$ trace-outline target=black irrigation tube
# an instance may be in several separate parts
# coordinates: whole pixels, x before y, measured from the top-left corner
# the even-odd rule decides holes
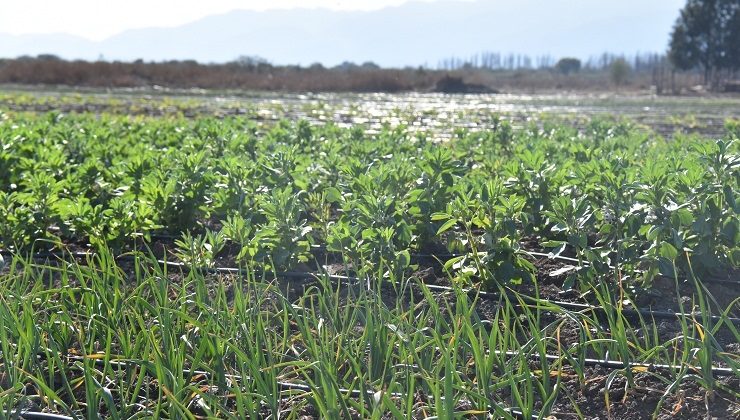
[[[659,370],[679,372],[688,369],[701,372],[701,368],[693,366],[680,366],[664,364],[649,364],[618,361],[606,359],[578,358],[586,366],[600,366],[609,369],[633,369],[640,368],[648,370]],[[361,278],[346,276],[297,272],[273,273],[277,277],[313,279],[321,276],[334,280],[358,283],[362,282]],[[206,272],[232,274],[244,274],[245,270],[237,268],[194,268],[185,264],[158,260],[157,262],[166,266],[189,270],[194,269]],[[653,311],[629,309],[623,309],[622,313],[626,315],[634,315],[651,316],[657,318],[674,318],[689,315],[695,316],[696,314],[682,314],[664,311]],[[538,300],[559,306],[566,309],[582,311],[605,311],[605,308],[591,305],[548,300]],[[40,412],[21,412],[20,417],[27,420],[74,420],[72,417]],[[308,385],[282,381],[277,381],[277,386],[282,390],[296,390],[306,392],[313,392],[312,388]],[[488,299],[501,300],[501,294],[468,289],[457,289],[463,293],[476,295]],[[736,371],[730,368],[712,366],[711,370],[712,376],[728,376],[737,375]],[[339,393],[355,398],[362,397],[362,390],[339,388]],[[456,291],[452,287],[426,284],[427,289],[442,292]],[[526,418],[522,412],[511,408],[494,407],[508,412],[516,418]],[[549,361],[569,361],[562,356],[546,354],[545,358]],[[736,318],[711,316],[713,320],[725,320],[735,323],[740,323],[740,319]],[[502,354],[513,357],[521,356],[522,352],[509,351],[505,352],[496,351],[497,354]],[[195,375],[211,376],[210,372],[202,371],[191,371]],[[90,257],[92,253],[72,253],[76,257]],[[539,302],[533,297],[518,295],[524,299]],[[228,375],[233,380],[243,380],[240,376]],[[129,367],[129,363],[113,362],[124,367]],[[393,393],[392,397],[402,398],[403,394]],[[96,358],[95,363],[105,363],[105,361]],[[47,256],[60,256],[56,252]],[[369,390],[365,394],[372,395],[373,391]],[[73,359],[85,360],[78,356]],[[134,256],[125,256],[131,260]],[[539,416],[532,415],[533,420]],[[531,355],[532,359],[538,355]]]
[[[606,359],[598,359],[586,358],[578,360],[585,366],[600,366],[609,369],[643,369],[651,371],[661,370],[679,372],[687,369],[701,372],[701,368],[690,366],[681,366],[661,364],[628,363]],[[71,417],[39,412],[21,412],[20,417],[29,420],[61,420],[74,419]],[[276,385],[283,391],[293,391],[314,392],[313,388],[309,385],[283,381],[276,381]],[[372,390],[363,391],[358,389],[351,389],[339,388],[338,393],[354,398],[360,398],[364,394],[370,397],[376,393]],[[737,372],[730,368],[716,367],[712,366],[711,371],[713,376],[724,377],[737,375]],[[527,417],[520,410],[498,406],[489,406],[489,410],[500,409],[509,412],[512,416],[522,419]],[[495,351],[495,354],[518,358],[524,354],[520,351]],[[562,356],[546,354],[545,359],[552,362],[561,361],[568,363],[569,359]],[[129,362],[113,360],[107,362],[127,369],[133,367]],[[251,378],[228,374],[224,376],[231,380],[242,382],[251,380]],[[207,377],[214,376],[209,372],[200,370],[184,371],[195,376],[201,375]],[[66,358],[71,361],[86,361],[84,356],[72,356]],[[405,398],[404,394],[398,393],[390,393],[391,398]],[[105,360],[97,358],[92,361],[97,365],[105,365]],[[529,359],[536,359],[539,355],[531,354]],[[532,414],[531,418],[535,419],[539,417]]]
[[[29,420],[39,420],[52,419],[62,420],[73,419],[73,417],[51,414],[41,412],[21,411],[20,417]],[[310,385],[284,381],[276,381],[275,383],[281,391],[301,391],[309,393],[315,391]],[[524,413],[516,409],[507,407],[489,405],[489,409],[492,413],[497,408],[507,412],[516,418],[521,419],[527,418]],[[352,389],[338,388],[338,392],[352,398],[359,398],[363,396],[363,391],[358,389]],[[137,364],[132,364],[126,361],[110,360],[109,363],[127,369],[134,367],[141,367]],[[237,382],[242,382],[251,381],[252,378],[239,375],[225,374],[224,377]],[[201,375],[207,377],[213,376],[210,372],[199,370],[186,370],[182,373],[190,373],[194,376]],[[83,362],[87,359],[83,356],[68,356],[66,360]],[[405,398],[405,395],[401,393],[389,393],[392,398]],[[93,363],[97,365],[105,365],[105,360],[99,359],[92,359]],[[376,392],[372,390],[368,390],[364,392],[366,397],[373,397]],[[532,414],[531,419],[538,419],[538,416]],[[445,396],[441,396],[443,401]]]
[[[589,265],[589,262],[581,262],[576,258],[527,250],[523,250],[524,253],[532,256],[564,261]],[[431,259],[446,258],[453,258],[468,255],[464,253],[441,253],[437,254],[433,253],[424,254],[420,253],[409,254],[413,258],[427,258]],[[731,280],[719,279],[709,278],[711,279],[701,280],[705,283],[712,283],[727,284],[737,286],[740,282]],[[180,238],[180,236],[176,235],[160,233],[150,235],[152,239],[169,240],[175,240]],[[329,251],[325,245],[312,245],[311,250],[318,250],[326,252],[336,253],[336,251]],[[616,267],[609,265],[609,269],[615,269]]]
[[[701,368],[689,365],[683,366],[664,364],[651,364],[619,361],[607,359],[598,359],[588,358],[580,359],[572,357],[582,362],[586,366],[599,366],[614,370],[630,368],[631,369],[639,369],[669,371],[679,372],[685,369],[701,372]],[[711,370],[712,376],[727,376],[740,375],[740,370],[734,370],[731,368],[712,366]],[[558,355],[544,354],[547,361],[563,361],[568,362],[568,359]],[[521,355],[521,352],[511,351],[502,352],[496,351],[497,354],[503,354],[514,357]],[[539,355],[534,354],[530,356],[534,359],[541,356]]]
[[[527,255],[555,260],[557,260],[579,264],[584,264],[584,266],[588,266],[590,262],[584,261],[580,261],[576,258],[528,250],[523,250],[522,252]],[[411,254],[411,258],[426,258],[430,259],[447,258],[452,258],[464,256],[469,254],[457,253],[450,253],[444,254]],[[740,280],[735,281],[731,280],[712,278],[702,279],[702,283],[723,284],[734,286],[740,286]],[[613,270],[617,268],[610,265],[608,267]],[[638,273],[642,273],[644,271],[638,270],[633,270]]]
[[[573,263],[584,264],[584,266],[588,266],[590,262],[584,261],[580,261],[576,258],[535,251],[523,250],[522,252],[526,255]],[[452,258],[465,256],[470,254],[462,253],[438,253],[440,254],[430,253],[425,254],[419,253],[410,254],[411,258],[424,259],[431,259],[438,260],[442,258]],[[703,283],[726,284],[732,286],[736,286],[740,285],[740,280],[737,281],[713,278],[710,278],[702,280]],[[329,252],[325,246],[317,245],[312,247],[312,249]],[[613,270],[617,268],[610,265],[608,267]],[[641,273],[644,271],[638,270],[634,272]]]
[[[587,358],[578,360],[585,366],[600,366],[609,369],[635,369],[640,368],[652,371],[658,370],[679,372],[688,369],[701,372],[701,368],[690,366],[680,366],[661,364],[628,363],[606,359],[598,359]],[[72,420],[73,417],[47,413],[25,411],[20,413],[20,417],[27,420]],[[309,385],[283,381],[276,381],[276,385],[283,391],[293,391],[314,392],[313,388]],[[713,376],[728,376],[737,375],[736,371],[730,368],[712,367],[711,372]],[[520,410],[498,406],[489,406],[489,410],[500,409],[509,412],[512,416],[522,419],[527,417]],[[364,391],[357,389],[349,389],[339,388],[338,393],[354,398],[361,398]],[[566,357],[555,355],[545,354],[546,360],[554,362],[559,361],[570,362]],[[522,356],[523,352],[519,351],[495,351],[495,354],[516,357]],[[251,380],[251,378],[228,374],[224,376],[231,380],[242,382]],[[198,370],[186,371],[195,376],[201,375],[207,377],[213,377],[210,372]],[[127,369],[133,366],[129,363],[114,360],[108,362]],[[73,356],[66,359],[74,361],[83,361],[87,358],[80,356]],[[404,398],[404,394],[391,392],[390,396],[394,398]],[[92,359],[96,365],[104,365],[106,360],[98,359]],[[368,389],[364,394],[371,397],[376,393]],[[530,359],[536,359],[540,355],[532,354]],[[532,414],[531,418],[535,419],[540,417]]]
[[[507,294],[507,298],[514,299],[519,297],[534,303],[542,302],[552,304],[568,310],[580,311],[605,312],[610,309],[604,307],[578,303],[545,299],[537,299],[530,296],[522,295]],[[333,274],[298,272],[277,272],[271,274],[276,277],[289,278],[314,279],[322,277],[332,280],[344,281],[350,284],[360,284],[365,282],[362,278]],[[186,264],[161,260],[157,260],[157,263],[186,270],[196,270],[212,274],[248,275],[257,273],[237,268],[220,267],[216,268],[192,267]],[[697,317],[703,316],[699,313],[687,313],[683,314],[670,311],[656,311],[641,309],[628,309],[622,309],[622,315],[633,317],[639,316],[663,319],[679,319],[686,316]],[[478,296],[487,300],[500,300],[503,295],[493,292],[488,292],[472,289],[461,288],[456,290],[469,295]],[[457,289],[451,287],[424,283],[424,286],[433,291],[440,292],[453,292]],[[716,322],[725,320],[740,325],[740,318],[711,315],[710,319]]]
[[[574,311],[591,311],[595,312],[610,310],[604,307],[565,301],[561,301],[545,299],[538,299],[525,295],[521,295],[507,294],[506,297],[515,299],[519,297],[534,303],[541,302],[553,304],[562,308]],[[622,308],[622,315],[634,317],[638,315],[645,317],[651,317],[661,319],[668,319],[681,318],[687,316],[696,317],[702,315],[699,313],[685,313],[683,314],[670,311],[657,311],[642,309],[638,309]],[[498,293],[487,292],[474,289],[458,289],[462,292],[472,295],[477,295],[485,299],[492,300],[499,300],[502,296]],[[424,284],[428,289],[442,292],[447,291],[455,291],[454,287],[435,285]],[[724,317],[713,315],[708,317],[714,321],[726,320],[740,325],[740,318]]]
[[[523,253],[535,257],[545,258],[549,259],[581,264],[588,266],[589,262],[580,261],[576,258],[528,250],[523,250]],[[418,253],[410,254],[411,258],[422,259],[431,259],[438,260],[442,258],[453,258],[468,255],[464,253],[442,253],[436,254],[432,253],[426,254]],[[714,278],[702,279],[702,283],[709,284],[721,284],[729,286],[740,286],[740,280],[730,280]],[[311,250],[318,250],[329,253],[338,253],[335,251],[329,251],[324,245],[312,245]],[[60,254],[53,252],[40,252],[33,255],[34,257],[57,256]],[[179,237],[172,235],[152,235],[153,238],[168,239],[176,239]],[[616,269],[616,267],[609,265],[610,270]],[[639,273],[643,271],[638,270],[634,271]],[[6,255],[10,255],[8,252]]]
[[[514,299],[518,297],[534,303],[542,302],[552,304],[568,310],[575,311],[607,312],[608,308],[586,304],[546,299],[537,299],[530,296],[513,294],[506,297]],[[670,311],[656,311],[652,310],[623,308],[622,314],[629,317],[641,317],[663,319],[680,319],[687,316],[696,317],[702,317],[701,313],[678,313]],[[248,275],[257,273],[239,268],[219,267],[215,268],[203,267],[193,267],[186,264],[162,260],[156,260],[160,264],[184,270],[195,270],[212,274]],[[302,272],[278,272],[270,274],[276,277],[288,278],[313,279],[320,277],[351,283],[361,283],[365,281],[357,277],[346,276],[333,274]],[[503,297],[500,293],[482,291],[475,289],[463,289],[456,289],[471,296],[478,296],[487,300],[499,300]],[[740,326],[740,318],[711,315],[707,317],[716,322],[727,321]],[[440,292],[449,292],[457,290],[451,287],[423,283],[429,290]],[[50,252],[43,254],[36,254],[33,258],[60,257],[60,253]],[[79,258],[89,257],[96,254],[87,252],[71,252],[71,256]],[[136,258],[132,255],[123,255],[115,258],[131,260]]]
[[[73,417],[55,414],[43,412],[25,411],[14,413],[14,414],[25,420],[75,420],[75,418]]]

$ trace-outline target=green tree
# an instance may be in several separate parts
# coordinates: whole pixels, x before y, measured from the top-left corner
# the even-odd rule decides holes
[[[564,57],[559,60],[555,65],[555,69],[559,72],[564,74],[577,73],[581,68],[581,62],[579,59],[570,57]]]
[[[610,64],[609,69],[611,81],[618,87],[624,84],[627,80],[631,69],[629,63],[623,58],[618,58]]]
[[[717,76],[720,70],[736,71],[740,66],[740,0],[688,0],[674,26],[669,47],[669,57],[673,65],[678,69],[685,70],[700,68],[704,71],[705,84],[709,83],[712,76]]]

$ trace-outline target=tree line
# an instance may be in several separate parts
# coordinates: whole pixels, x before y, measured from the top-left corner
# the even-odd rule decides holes
[[[631,55],[604,53],[590,57],[584,61],[574,57],[563,57],[556,61],[551,55],[540,55],[533,58],[523,54],[491,52],[481,52],[466,58],[450,57],[439,61],[436,69],[445,70],[474,69],[503,70],[554,70],[563,74],[574,74],[582,70],[591,71],[608,70],[616,81],[622,79],[630,72],[644,72],[652,74],[653,84],[659,92],[670,86],[675,91],[675,71],[702,73],[704,86],[720,91],[727,83],[739,83],[735,80],[740,69],[740,0],[688,0],[671,31],[667,51],[663,53],[639,53]]]
[[[703,72],[705,84],[717,89],[724,83],[735,78],[740,67],[740,0],[688,0],[681,12],[672,30],[668,54],[671,62],[678,70],[699,70]]]

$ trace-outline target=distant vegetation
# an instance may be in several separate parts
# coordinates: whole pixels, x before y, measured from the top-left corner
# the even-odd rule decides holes
[[[629,57],[606,54],[590,59],[583,64],[578,58],[567,57],[556,61],[548,57],[540,57],[535,60],[522,56],[484,53],[465,60],[459,59],[442,60],[437,69],[421,67],[408,67],[401,69],[385,69],[370,61],[360,64],[348,62],[329,68],[317,63],[304,67],[291,65],[283,66],[274,65],[260,57],[244,56],[225,64],[203,64],[192,60],[156,62],[67,61],[53,55],[26,56],[13,59],[0,60],[0,83],[27,85],[61,85],[105,88],[161,86],[171,88],[237,89],[263,91],[310,92],[378,92],[437,91],[452,93],[493,92],[497,91],[532,92],[562,90],[575,91],[644,90],[652,89],[657,93],[679,93],[689,91],[693,86],[702,84],[702,73],[696,69],[676,73],[666,57],[658,54],[646,54]],[[535,61],[539,67],[531,67]]]
[[[707,91],[740,92],[740,0],[688,0],[673,28],[664,53],[613,54],[606,52],[583,59],[568,56],[559,58],[548,55],[530,56],[522,54],[483,51],[466,57],[454,56],[441,59],[435,66],[384,68],[370,61],[359,64],[347,61],[333,67],[327,67],[318,62],[308,66],[271,64],[266,58],[245,55],[226,63],[199,63],[193,60],[152,62],[88,61],[68,61],[51,54],[44,54],[0,60],[0,84],[88,86],[93,87],[151,87],[225,89],[295,92],[375,92],[440,91],[448,93],[462,93],[507,91],[511,92],[572,91],[650,90],[658,94],[679,94]]]
[[[577,73],[581,68],[581,61],[576,58],[570,58],[566,57],[561,59],[556,63],[555,68],[559,72],[564,74]]]
[[[615,86],[619,87],[623,85],[627,82],[631,68],[625,59],[620,58],[611,63],[609,70],[611,80]]]
[[[671,37],[669,56],[672,63],[677,69],[686,70],[702,70],[704,77],[704,84],[712,86],[715,90],[724,87],[725,83],[737,77],[737,73],[740,68],[740,0],[688,0],[675,24]]]

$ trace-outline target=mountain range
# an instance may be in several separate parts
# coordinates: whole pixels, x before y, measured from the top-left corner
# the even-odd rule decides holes
[[[98,42],[67,34],[12,35],[0,33],[0,57],[10,58],[25,55],[52,54],[68,59],[144,60],[149,61],[192,59],[202,62],[227,62],[242,56],[260,56],[273,63],[308,65],[317,62],[330,66],[346,61],[359,63],[370,61],[388,67],[428,65],[435,66],[440,59],[451,57],[465,58],[480,52],[522,53],[527,55],[574,56],[584,59],[606,52],[616,53],[661,52],[666,50],[669,33],[682,2],[678,0],[640,0],[604,1],[584,0],[479,0],[465,2],[451,1],[413,2],[371,11],[341,11],[325,9],[292,9],[259,11],[239,10],[211,16],[177,27],[132,29]]]

